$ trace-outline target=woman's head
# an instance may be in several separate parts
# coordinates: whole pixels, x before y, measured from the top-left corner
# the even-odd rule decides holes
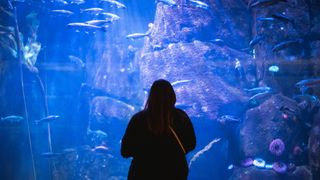
[[[176,100],[176,96],[172,86],[169,82],[163,79],[158,79],[160,80],[156,80],[152,85],[150,90],[148,99],[146,105],[146,109],[151,108],[154,106],[158,107],[162,106],[166,106],[169,108],[173,108],[175,104]]]
[[[173,113],[176,101],[176,96],[172,86],[171,85],[168,81],[161,79],[155,81],[152,85],[150,90],[148,99],[145,106],[145,109],[148,113],[148,121],[149,127],[151,131],[158,135],[165,133],[169,130],[169,125],[172,125]]]

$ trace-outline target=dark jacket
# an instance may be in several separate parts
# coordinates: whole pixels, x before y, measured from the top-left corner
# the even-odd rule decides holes
[[[137,179],[142,180],[147,179],[154,180],[158,179],[165,180],[183,180],[187,179],[188,171],[188,167],[186,159],[182,149],[179,145],[173,134],[162,136],[156,136],[148,130],[146,114],[146,111],[141,111],[132,117],[129,123],[122,141],[121,148],[121,155],[124,157],[133,157],[128,175],[128,180]],[[194,149],[196,144],[196,140],[194,130],[191,121],[185,112],[179,109],[175,109],[173,125],[172,127],[182,143],[187,153],[188,152]]]

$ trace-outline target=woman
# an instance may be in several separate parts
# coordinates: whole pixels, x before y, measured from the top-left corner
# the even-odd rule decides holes
[[[160,79],[154,82],[151,88],[144,110],[139,112],[132,117],[129,123],[122,141],[121,148],[121,155],[126,158],[133,157],[128,175],[128,180],[135,179],[143,180],[146,179],[153,180],[157,179],[166,180],[187,180],[188,170],[187,162],[185,156],[188,152],[194,149],[196,142],[194,130],[191,122],[187,114],[182,110],[175,108],[176,96],[172,86],[168,81]]]

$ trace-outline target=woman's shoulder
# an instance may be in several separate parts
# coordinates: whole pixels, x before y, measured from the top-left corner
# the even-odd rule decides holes
[[[178,108],[175,108],[175,114],[178,116],[183,118],[184,120],[185,118],[189,119],[189,117],[186,112]]]
[[[145,119],[146,117],[146,112],[147,111],[143,110],[141,111],[140,111],[136,113],[132,116],[131,121],[136,121],[140,119]]]

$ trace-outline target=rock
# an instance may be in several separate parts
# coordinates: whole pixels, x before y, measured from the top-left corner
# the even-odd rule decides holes
[[[178,6],[169,6],[162,3],[158,3],[155,17],[154,26],[151,32],[150,41],[148,49],[156,47],[161,49],[171,43],[186,42],[190,42],[194,40],[209,41],[213,39],[218,38],[226,41],[229,46],[240,49],[246,47],[246,45],[249,41],[250,33],[250,20],[249,12],[243,2],[234,0],[222,1],[218,0],[203,1],[209,5],[209,9],[198,8],[188,4],[186,1],[177,1]]]
[[[285,179],[296,180],[312,180],[312,175],[310,171],[307,167],[308,166],[298,166],[293,172],[289,172],[285,174],[277,174],[274,170],[262,169],[261,169],[251,166],[252,167],[245,168],[239,167],[235,167],[233,172],[229,179],[230,180],[239,180],[237,179],[246,180],[258,179],[267,180],[271,180],[269,179],[276,180],[281,180]]]
[[[231,60],[237,57],[242,58],[248,57],[244,54],[226,47],[220,47],[211,43],[206,43],[198,41],[195,41],[191,43],[181,43],[171,44],[168,48],[158,51],[142,54],[139,59],[140,65],[140,78],[144,88],[149,88],[154,80],[161,78],[168,79],[171,83],[182,80],[190,80],[189,82],[173,86],[177,95],[177,105],[181,105],[184,106],[190,116],[197,117],[201,116],[210,119],[216,119],[219,113],[228,112],[232,114],[240,114],[242,103],[246,100],[240,90],[233,87],[229,84],[238,84],[239,80],[235,74],[234,64],[235,62]],[[208,57],[211,52],[214,57],[208,59]],[[230,106],[238,108],[225,108]],[[225,78],[230,78],[227,80],[222,80]]]
[[[308,147],[309,151],[309,164],[312,170],[312,173],[319,176],[320,174],[320,125],[316,125],[318,126],[314,126],[311,131],[309,137]]]
[[[105,120],[115,119],[121,121],[128,121],[129,119],[133,114],[136,110],[136,107],[128,103],[122,101],[118,99],[116,99],[109,97],[103,96],[100,96],[96,97],[92,100],[91,115],[95,116],[98,121],[99,117],[107,119]]]
[[[302,137],[299,137],[301,129],[298,117],[300,116],[300,112],[295,101],[281,95],[277,94],[271,97],[257,107],[251,109],[247,111],[245,117],[244,122],[240,126],[240,148],[242,148],[243,155],[246,159],[248,157],[255,158],[259,157],[264,159],[265,161],[272,162],[279,160],[286,161],[290,152],[294,145],[294,142],[298,141]],[[269,152],[269,145],[273,140],[278,138],[282,140],[285,144],[285,148],[284,152],[281,156],[277,157],[273,155]],[[280,109],[287,108],[291,112],[284,112]],[[287,114],[284,116],[283,114]]]
[[[257,168],[252,166],[247,168],[235,167],[233,172],[229,179],[230,180],[240,180],[238,179],[245,180],[250,180],[254,179],[265,180],[271,180],[269,179],[276,180],[281,180],[282,178],[282,177],[272,170],[260,169]]]
[[[301,43],[296,43],[282,50],[276,52],[272,52],[272,48],[276,45],[282,42],[290,40],[296,40],[300,38],[308,33],[310,29],[310,24],[308,12],[308,7],[305,1],[301,0],[296,1],[280,2],[273,5],[261,8],[252,8],[253,14],[253,20],[254,22],[252,27],[253,37],[258,35],[262,35],[266,37],[260,44],[255,47],[256,51],[256,55],[257,59],[263,60],[268,59],[279,59],[294,60],[303,57],[306,50],[304,48],[305,46]],[[271,17],[276,13],[284,15],[293,20],[293,22],[286,22],[276,19],[272,22],[266,21],[261,21],[257,18]]]
[[[310,170],[307,166],[297,166],[295,170],[293,172],[289,174],[288,179],[293,180],[317,180],[312,178],[312,174]]]

